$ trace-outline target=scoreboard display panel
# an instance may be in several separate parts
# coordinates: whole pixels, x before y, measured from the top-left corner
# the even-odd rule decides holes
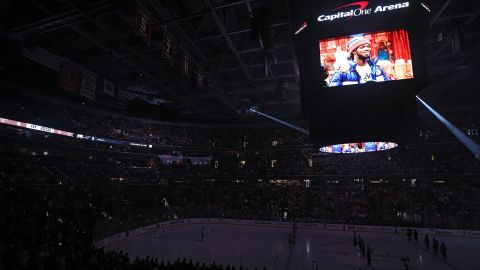
[[[356,85],[371,82],[383,82],[408,79],[414,79],[413,65],[408,31],[403,29],[397,29],[395,30],[381,31],[355,34],[347,36],[319,40],[319,52],[320,62],[327,75],[324,87],[330,87],[352,85]]]
[[[310,117],[310,132],[312,141],[320,146],[333,145],[358,141],[392,141],[398,132],[416,121],[416,107],[415,96],[427,83],[424,42],[427,35],[429,14],[419,1],[392,0],[374,1],[319,1],[302,0],[291,2],[296,61],[298,65],[298,79],[301,91],[302,105],[302,112]]]

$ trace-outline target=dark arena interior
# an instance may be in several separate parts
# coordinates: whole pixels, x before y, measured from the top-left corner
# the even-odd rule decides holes
[[[480,74],[480,0],[96,0],[0,0],[0,270],[362,270],[373,269],[480,270]]]

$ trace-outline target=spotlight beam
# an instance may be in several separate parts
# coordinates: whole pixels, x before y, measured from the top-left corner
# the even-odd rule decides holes
[[[466,135],[440,114],[436,111],[420,98],[421,97],[416,96],[417,99],[436,117],[440,122],[446,126],[449,130],[467,149],[474,155],[476,159],[480,159],[480,147],[476,142]]]
[[[302,133],[306,135],[309,135],[309,131],[305,129],[294,125],[287,122],[274,117],[258,111],[256,109],[250,108],[250,111],[265,117],[283,125],[293,129]]]

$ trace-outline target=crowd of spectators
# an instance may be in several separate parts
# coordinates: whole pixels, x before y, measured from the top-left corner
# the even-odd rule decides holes
[[[480,163],[464,146],[457,142],[441,144],[411,144],[401,145],[393,150],[364,154],[317,154],[311,149],[303,147],[284,149],[252,149],[238,148],[222,150],[214,150],[208,149],[195,151],[168,149],[156,152],[131,153],[131,157],[125,158],[118,162],[119,156],[123,154],[128,155],[129,152],[119,152],[102,143],[93,145],[89,142],[65,141],[63,145],[68,148],[62,152],[60,159],[64,161],[76,162],[81,151],[92,151],[84,154],[83,162],[90,164],[120,164],[124,167],[151,167],[164,173],[179,176],[224,177],[289,176],[294,175],[328,175],[375,176],[386,177],[396,175],[415,175],[432,174],[451,175],[480,173]],[[56,142],[63,138],[45,138],[40,136],[40,146],[34,150],[30,147],[16,147],[23,150],[24,154],[36,153],[41,155],[46,149],[50,157],[55,154]],[[174,162],[167,163],[167,159],[163,159],[158,155],[167,154],[174,157],[186,157]],[[208,157],[208,162],[196,164],[187,157]],[[102,157],[98,157],[98,145],[106,147],[100,149],[110,151]],[[34,141],[36,136],[30,135],[24,140]],[[70,160],[72,151],[76,153],[75,160]],[[4,125],[0,129],[0,134],[4,134]]]
[[[94,241],[106,236],[166,220],[177,218],[207,217],[310,222],[470,229],[478,229],[480,225],[480,187],[476,181],[465,182],[452,180],[445,183],[436,183],[432,181],[378,181],[374,183],[360,179],[347,181],[313,182],[308,185],[300,180],[256,179],[248,181],[227,177],[222,181],[211,179],[192,181],[177,178],[167,183],[139,183],[112,181],[119,171],[102,169],[103,173],[89,173],[86,165],[80,169],[61,167],[70,177],[66,179],[41,168],[62,163],[57,158],[39,159],[35,157],[30,159],[2,159],[0,166],[0,200],[1,210],[0,229],[3,233],[0,237],[0,249],[5,269],[186,269],[179,261],[176,266],[158,263],[151,257],[128,262],[127,255],[92,249]],[[218,269],[192,265],[186,263],[190,269]],[[64,162],[76,167],[75,156]]]
[[[128,117],[105,111],[101,111],[79,104],[44,99],[20,92],[3,90],[0,109],[0,117],[22,121],[69,131],[76,133],[148,144],[167,145],[192,147],[239,148],[259,148],[283,146],[297,146],[310,145],[308,136],[285,127],[273,126],[268,128],[250,127],[228,127],[198,126],[163,123],[142,119]],[[409,143],[426,143],[453,141],[453,137],[448,130],[439,123],[430,123],[421,125],[410,132]],[[469,136],[474,139],[479,139],[480,118],[474,115],[459,119],[456,124]]]
[[[255,128],[240,127],[222,128],[213,128],[208,126],[190,127],[174,124],[162,123],[135,118],[131,118],[89,108],[85,106],[59,102],[55,102],[13,92],[4,93],[0,103],[0,117],[36,124],[81,134],[135,142],[149,144],[183,146],[195,147],[236,148],[279,146],[284,145],[304,145],[308,140],[306,136],[286,128],[276,127],[268,130]]]
[[[120,194],[126,197],[117,202],[114,195],[107,198],[114,201],[112,205],[121,205],[126,214],[119,220],[138,220],[138,216],[127,216],[128,213],[141,213],[140,209],[155,209],[164,203],[165,197],[178,217],[191,217],[199,214],[204,217],[216,217],[275,220],[288,219],[296,219],[307,221],[380,225],[409,225],[457,228],[478,226],[476,211],[480,208],[480,199],[474,177],[468,182],[451,180],[437,182],[418,179],[409,179],[401,181],[350,179],[336,184],[325,184],[333,181],[319,181],[306,185],[305,180],[293,179],[250,179],[226,178],[220,179],[206,178],[198,180],[178,179],[162,182],[158,181],[143,183],[117,181],[115,177],[118,172],[114,170],[104,171],[103,175],[85,174],[84,170],[80,170],[74,175],[75,170],[67,171],[73,177],[65,179],[41,169],[46,165],[36,164],[27,160],[12,162],[2,162],[2,175],[9,184],[58,186],[80,184],[92,187],[103,184],[114,185],[108,194]],[[172,213],[167,214],[153,211],[154,215],[162,220],[173,217]],[[129,209],[136,206],[130,202],[142,203],[139,209]],[[159,197],[149,196],[154,189],[158,191]],[[146,192],[140,188],[155,187]],[[122,222],[114,222],[109,228],[116,226]],[[103,203],[100,196],[95,204]],[[149,220],[141,223],[152,223],[157,220]],[[82,177],[89,178],[89,181],[81,181]],[[137,194],[137,188],[139,197],[127,198]],[[124,194],[120,191],[128,191],[132,193]],[[94,189],[100,194],[105,191]],[[133,184],[134,188],[124,188]]]
[[[417,226],[459,228],[466,226],[471,228],[478,227],[480,219],[475,216],[480,206],[477,202],[480,197],[474,193],[478,190],[478,186],[466,184],[452,185],[435,185],[424,183],[413,185],[409,183],[367,184],[360,180],[349,184],[317,186],[306,188],[301,186],[254,185],[250,187],[244,184],[235,183],[230,186],[206,185],[177,186],[171,192],[170,202],[174,205],[182,205],[175,211],[182,216],[189,216],[199,213],[207,217],[215,217],[278,220],[298,220],[312,222],[381,225],[396,226]],[[455,197],[461,194],[463,198]]]
[[[159,262],[152,258],[129,260],[128,254],[94,250],[93,243],[103,237],[142,226],[176,218],[206,217],[309,222],[471,229],[480,229],[480,187],[476,181],[480,171],[480,164],[462,145],[453,142],[446,131],[436,126],[421,126],[414,133],[413,142],[385,152],[361,155],[321,155],[307,150],[308,139],[303,135],[286,129],[230,128],[195,127],[161,123],[110,114],[64,103],[57,103],[11,92],[3,95],[0,101],[0,117],[12,119],[84,134],[143,143],[205,148],[189,154],[211,156],[211,162],[200,166],[186,160],[165,165],[157,153],[142,153],[114,152],[113,148],[89,149],[87,144],[71,145],[66,141],[46,139],[30,134],[19,139],[3,126],[0,130],[4,142],[0,147],[0,216],[0,253],[4,269],[225,269],[215,265],[207,266],[185,261]],[[478,140],[478,118],[472,117],[461,122],[466,135]],[[314,176],[332,177],[352,176],[346,181],[303,181]],[[410,175],[434,175],[447,181],[413,179]],[[471,181],[461,182],[452,177],[465,174],[472,175]],[[406,176],[402,181],[388,181],[389,176]],[[167,148],[165,154],[178,155],[183,153]],[[276,146],[296,146],[289,149]]]
[[[165,206],[165,196],[168,191],[164,186],[129,186],[58,184],[32,184],[30,177],[36,178],[34,174],[30,175],[13,173],[4,167],[0,173],[0,195],[1,211],[0,228],[2,232],[0,239],[0,269],[13,270],[36,269],[60,270],[67,269],[79,270],[102,269],[135,269],[142,270],[167,269],[171,270],[184,269],[234,269],[229,266],[206,265],[189,261],[161,262],[153,258],[129,258],[127,253],[106,251],[102,249],[94,249],[94,241],[109,234],[173,218],[173,212]]]
[[[394,175],[440,174],[444,175],[459,174],[480,174],[480,162],[463,146],[458,144],[444,145],[440,148],[436,145],[414,146],[400,146],[396,149],[378,153],[360,154],[316,154],[300,149],[295,149],[279,151],[246,151],[219,153],[213,158],[219,162],[217,168],[213,167],[203,168],[203,175],[242,177],[297,175],[343,175],[376,176],[386,177]]]

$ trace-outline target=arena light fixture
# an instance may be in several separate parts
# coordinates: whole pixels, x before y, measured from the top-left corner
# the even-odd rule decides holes
[[[431,11],[430,6],[423,2],[422,1],[421,6],[430,13]]]

